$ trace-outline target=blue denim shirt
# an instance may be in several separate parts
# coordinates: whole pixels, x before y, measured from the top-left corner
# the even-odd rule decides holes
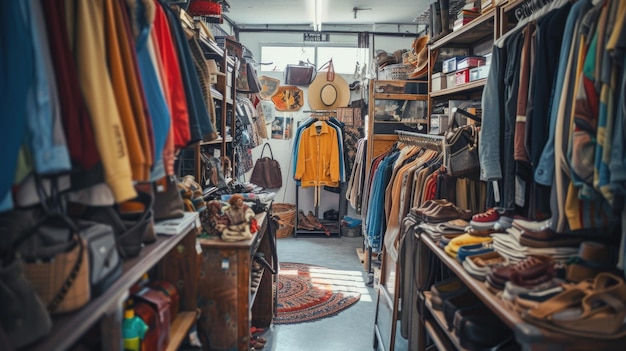
[[[557,114],[561,96],[560,92],[562,91],[566,72],[567,61],[568,61],[575,25],[581,15],[586,12],[591,8],[591,4],[589,0],[583,0],[574,4],[568,17],[563,33],[563,37],[556,81],[555,81],[552,99],[548,138],[540,159],[539,163],[536,168],[534,176],[536,182],[543,185],[551,186],[553,181],[555,165],[554,154],[554,143],[555,139]]]
[[[500,151],[501,120],[504,114],[503,96],[504,86],[504,76],[505,64],[503,50],[494,44],[492,55],[492,61],[484,90],[482,96],[483,120],[479,136],[479,157],[481,169],[480,172],[480,180],[487,181],[502,179],[502,175],[500,159],[501,158]]]
[[[34,60],[33,46],[28,29],[28,19],[23,15],[28,13],[25,8],[26,3],[15,1],[1,1],[0,6],[0,120],[0,139],[4,143],[0,149],[0,158],[2,162],[2,172],[0,172],[0,211],[9,210],[12,206],[10,191],[13,184],[17,163],[18,154],[23,140],[26,124],[26,98],[28,90],[32,86],[34,78],[33,70]]]
[[[71,170],[71,165],[65,137],[62,127],[60,105],[56,91],[56,84],[45,26],[43,11],[41,5],[38,1],[27,1],[30,7],[31,18],[30,25],[34,55],[34,68],[35,78],[34,83],[27,97],[27,139],[30,152],[34,162],[35,171],[39,174],[52,174]]]
[[[393,152],[383,159],[379,165],[372,181],[372,189],[369,195],[369,202],[367,216],[367,232],[369,245],[374,252],[378,252],[382,247],[382,237],[384,233],[385,212],[384,207],[386,186],[389,181],[393,164],[399,156],[400,152]]]

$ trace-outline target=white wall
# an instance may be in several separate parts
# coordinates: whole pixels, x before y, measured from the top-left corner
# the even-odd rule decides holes
[[[280,163],[283,174],[283,187],[278,190],[275,198],[275,202],[295,203],[295,185],[291,169],[293,160],[291,158],[294,140],[266,139],[272,148],[274,156]],[[262,45],[274,44],[293,44],[302,45],[303,33],[244,33],[240,34],[239,41],[251,51],[257,61],[262,61],[260,50]],[[382,36],[377,34],[374,38],[370,38],[370,47],[392,52],[398,49],[410,49],[415,36],[399,37]],[[308,88],[301,86],[305,97],[305,104],[301,110],[296,112],[284,112],[274,111],[276,116],[285,116],[294,118],[294,130],[298,123],[309,116],[302,111],[310,110],[308,103]],[[338,209],[338,194],[322,190],[319,212],[320,218],[323,212],[331,208]],[[332,42],[327,44],[334,45],[357,46],[357,35],[331,34],[330,37]],[[299,208],[306,211],[314,209],[312,188],[300,189]],[[283,72],[259,72],[259,75],[265,75],[279,79],[283,82]],[[351,91],[351,101],[362,99],[362,94],[366,95],[366,90]],[[259,159],[262,149],[261,145],[251,151],[254,160]],[[352,74],[342,75],[349,84],[354,81]],[[266,122],[270,124],[274,118],[267,118]],[[268,135],[272,136],[270,126],[268,125]],[[348,215],[354,216],[354,212],[349,210]],[[249,180],[250,174],[249,172],[244,179]],[[332,58],[336,62],[343,58]],[[347,59],[353,61],[352,57]],[[294,60],[294,65],[298,60]]]

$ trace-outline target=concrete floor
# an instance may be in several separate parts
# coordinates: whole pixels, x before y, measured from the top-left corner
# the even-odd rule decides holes
[[[360,301],[334,316],[311,322],[288,325],[274,325],[262,335],[269,340],[263,350],[272,351],[350,351],[373,350],[374,326],[377,292],[372,288],[366,286],[367,274],[356,252],[356,248],[362,247],[362,237],[345,237],[339,238],[335,235],[328,237],[316,235],[300,235],[296,238],[286,238],[278,239],[277,245],[279,262],[287,262],[302,263],[318,265],[333,269],[346,270],[361,273],[363,284],[359,291],[361,295]]]

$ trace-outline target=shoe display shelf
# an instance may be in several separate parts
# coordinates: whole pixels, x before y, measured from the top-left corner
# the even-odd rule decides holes
[[[519,313],[510,308],[496,295],[489,291],[485,283],[472,277],[457,260],[449,256],[427,235],[421,235],[421,239],[424,245],[436,255],[442,265],[448,268],[505,324],[513,331],[517,342],[523,350],[623,350],[626,343],[626,338],[610,340],[578,337],[545,329],[527,322],[522,319]],[[446,325],[441,312],[433,309],[430,300],[430,292],[426,291],[419,294],[420,311],[429,311],[422,316],[417,335],[422,338],[421,342],[425,343],[426,334],[434,340],[439,339],[444,347],[439,350],[463,350],[457,336],[447,330]],[[440,340],[444,335],[447,340]],[[448,348],[451,344],[454,348]]]
[[[320,218],[319,211],[319,204],[314,208],[313,213],[316,219],[325,229],[320,229],[316,228],[311,230],[298,228],[298,211],[300,211],[300,195],[299,195],[301,187],[296,184],[295,187],[295,196],[296,214],[294,220],[294,227],[293,236],[294,238],[301,234],[324,234],[328,236],[337,235],[340,239],[341,233],[340,221],[344,214],[342,210],[343,206],[341,205],[342,199],[345,199],[345,193],[346,187],[344,182],[340,186],[340,191],[337,206],[339,210],[339,215],[337,220],[327,220]]]

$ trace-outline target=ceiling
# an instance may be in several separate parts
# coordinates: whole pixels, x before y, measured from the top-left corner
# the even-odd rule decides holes
[[[417,32],[417,18],[424,14],[433,0],[316,0],[321,8],[318,12],[322,20],[322,30],[364,31],[378,31],[382,28],[389,30],[394,30],[392,25],[403,25],[415,26]],[[315,0],[225,0],[223,14],[225,19],[240,30],[293,28],[313,30],[313,22],[315,15]],[[397,30],[401,30],[398,26]]]

